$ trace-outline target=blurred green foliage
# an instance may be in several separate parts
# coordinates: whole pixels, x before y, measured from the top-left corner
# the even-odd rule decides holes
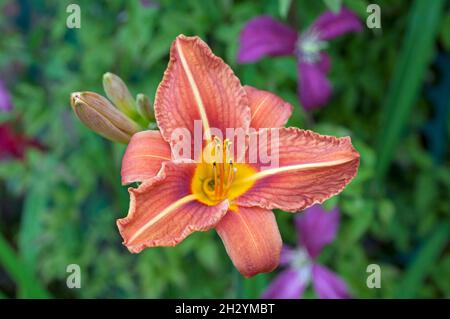
[[[425,128],[432,121],[437,101],[449,107],[448,94],[439,95],[437,99],[427,99],[426,90],[437,87],[450,69],[432,66],[438,55],[448,57],[450,48],[450,14],[448,1],[387,1],[377,1],[381,8],[382,28],[334,40],[329,49],[332,60],[331,78],[335,95],[328,106],[313,113],[314,122],[307,121],[297,99],[295,59],[289,58],[269,58],[252,65],[236,65],[239,32],[248,19],[261,14],[269,14],[303,29],[329,6],[331,10],[342,3],[353,9],[365,20],[367,0],[322,1],[298,0],[234,1],[230,0],[154,1],[155,6],[143,7],[139,1],[78,1],[82,14],[80,29],[67,29],[66,24],[68,1],[0,1],[0,8],[8,8],[0,21],[0,73],[11,88],[15,110],[9,114],[0,113],[0,122],[16,119],[26,135],[37,137],[46,147],[46,151],[29,150],[24,161],[2,161],[0,168],[0,297],[138,298],[147,297],[258,297],[274,274],[260,275],[243,282],[236,274],[215,231],[194,234],[177,247],[148,249],[137,255],[130,254],[122,245],[114,220],[125,215],[128,209],[128,193],[120,184],[120,165],[124,146],[115,145],[92,133],[77,121],[69,106],[69,94],[74,91],[92,90],[102,94],[101,79],[103,73],[111,71],[125,80],[133,94],[144,93],[152,97],[167,65],[170,44],[178,34],[199,35],[233,68],[243,83],[273,91],[294,105],[296,111],[288,124],[339,136],[350,135],[361,156],[361,166],[357,177],[340,195],[326,202],[326,206],[338,205],[343,213],[338,239],[323,252],[319,259],[346,279],[354,296],[363,298],[374,297],[450,297],[450,261],[448,232],[450,228],[450,176],[448,141],[438,160],[429,149],[435,139],[449,141],[449,118],[443,118],[443,132],[426,139]],[[296,241],[291,214],[278,211],[277,218],[284,241],[292,243]],[[75,263],[82,268],[82,289],[66,288],[66,266]],[[382,288],[368,289],[366,267],[372,263],[380,264],[382,271]],[[288,14],[292,1],[295,11]],[[306,297],[314,297],[313,291],[308,291]]]

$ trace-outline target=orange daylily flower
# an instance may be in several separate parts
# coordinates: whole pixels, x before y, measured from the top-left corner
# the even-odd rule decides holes
[[[170,53],[170,62],[156,93],[154,108],[159,131],[143,131],[132,136],[122,162],[122,183],[142,182],[138,188],[129,188],[130,204],[128,216],[116,222],[129,252],[138,253],[146,247],[163,246],[175,246],[194,231],[204,231],[215,228],[236,268],[246,277],[274,270],[279,262],[282,241],[272,209],[297,212],[339,193],[356,174],[359,163],[359,153],[352,147],[350,137],[340,138],[322,135],[296,128],[283,128],[292,112],[292,106],[272,93],[247,86],[243,86],[228,65],[218,58],[200,38],[181,35],[173,42]],[[248,137],[259,137],[276,128],[279,147],[275,150],[269,142],[262,142],[269,152],[277,152],[279,164],[274,168],[265,168],[263,161],[250,162],[248,151],[242,161],[230,155],[232,141],[212,135],[212,127],[224,133],[227,128],[241,129]],[[182,128],[194,134],[194,121],[201,121],[205,139],[202,145],[201,160],[191,161],[171,160],[176,142],[172,137],[175,130]],[[205,149],[212,149],[213,161],[204,161]],[[222,154],[222,160],[213,160]]]

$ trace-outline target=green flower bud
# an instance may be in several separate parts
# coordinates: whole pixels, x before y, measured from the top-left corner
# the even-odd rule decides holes
[[[104,137],[113,141],[127,144],[133,134],[139,131],[140,127],[134,122],[119,111],[104,97],[94,92],[76,92],[71,94],[71,105],[75,113],[82,123],[95,132]]]
[[[152,104],[148,96],[145,95],[141,93],[139,94],[138,94],[136,99],[137,109],[142,118],[149,122],[155,120],[154,112]]]
[[[129,117],[136,120],[139,115],[136,111],[136,106],[135,102],[128,89],[126,85],[122,79],[116,75],[108,72],[103,75],[103,84],[104,90],[107,96],[112,102],[116,107]]]

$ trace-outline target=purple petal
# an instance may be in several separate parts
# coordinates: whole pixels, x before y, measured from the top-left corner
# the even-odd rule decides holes
[[[314,258],[318,256],[324,246],[335,239],[339,223],[339,212],[337,208],[335,208],[329,212],[323,210],[322,205],[317,204],[307,209],[306,209],[304,213],[298,215],[295,220],[298,232],[299,232],[299,244],[305,247],[311,257]]]
[[[280,266],[288,266],[293,260],[295,256],[295,250],[290,247],[286,245],[283,245],[281,252],[280,259]]]
[[[334,38],[345,34],[351,32],[358,32],[362,31],[363,27],[362,23],[356,14],[348,9],[343,7],[337,14],[331,11],[328,11],[319,16],[317,20],[313,23],[312,28],[318,32],[320,39],[325,40],[329,40]]]
[[[332,88],[330,83],[326,76],[326,72],[329,68],[329,62],[321,59],[319,62],[312,63],[302,60],[298,63],[299,81],[298,88],[300,101],[304,108],[308,110],[321,107],[327,104],[332,94]]]
[[[318,66],[321,71],[325,74],[326,74],[329,72],[331,65],[331,61],[330,57],[327,53],[323,52],[321,52],[320,55],[320,59],[318,62]]]
[[[292,299],[301,298],[306,287],[310,279],[309,276],[305,276],[305,272],[300,271],[295,269],[286,269],[279,274],[271,283],[264,293],[263,292],[262,298],[267,299]]]
[[[315,291],[319,298],[326,299],[342,299],[351,298],[351,295],[349,294],[347,286],[343,279],[341,279],[338,275],[331,271],[327,268],[318,264],[313,264],[312,276],[313,286]]]
[[[240,47],[238,55],[238,63],[244,63],[253,62],[267,55],[271,56],[290,55],[294,53],[296,43],[298,34],[295,30],[275,20],[269,16],[261,16],[253,19],[248,22],[243,29],[240,36]]]
[[[159,3],[155,1],[151,0],[142,0],[140,1],[142,6],[148,8],[157,8],[159,7]]]
[[[4,83],[0,79],[0,111],[10,111],[12,108],[11,97],[9,92],[6,87]]]

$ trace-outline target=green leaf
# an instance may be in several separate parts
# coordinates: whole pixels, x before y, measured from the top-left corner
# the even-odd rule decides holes
[[[239,272],[236,268],[233,267],[233,283],[235,294],[234,298],[239,299],[245,298],[244,277]]]
[[[20,252],[25,262],[29,265],[34,265],[39,251],[39,245],[38,243],[39,237],[42,233],[42,227],[41,223],[42,217],[39,215],[43,212],[46,205],[46,197],[41,195],[43,195],[41,190],[34,188],[28,193],[24,203],[24,207],[22,213],[22,220],[18,238]]]
[[[56,170],[57,165],[52,157],[45,157],[35,153],[30,153],[30,160],[34,169],[31,185],[27,191],[22,211],[20,228],[18,236],[18,243],[20,254],[24,262],[26,262],[28,267],[35,267],[38,255],[42,246],[42,238],[44,234],[43,227],[43,218],[48,209],[49,194],[52,189],[52,178],[56,175],[49,173]]]
[[[350,222],[343,227],[343,241],[350,245],[357,243],[360,238],[364,235],[371,225],[374,219],[374,205],[372,201],[369,201],[362,199],[352,202],[344,202],[342,206],[343,210],[347,212],[352,215]]]
[[[0,234],[0,264],[17,284],[22,298],[47,298],[51,297],[47,291],[43,288],[34,276],[32,270],[26,266],[26,264],[19,258],[3,236],[4,235]]]
[[[384,105],[381,124],[383,128],[380,132],[378,143],[378,152],[379,156],[376,169],[378,180],[383,179],[395,154],[396,148],[400,142],[402,134],[420,92],[422,83],[427,69],[434,51],[434,45],[443,10],[444,0],[429,1],[425,0],[416,0],[413,5],[409,20],[409,25],[404,40],[402,49],[397,59],[398,63],[395,68],[393,78],[388,90],[387,97]]]
[[[424,244],[419,251],[403,277],[403,279],[397,287],[395,298],[415,298],[424,280],[430,272],[433,266],[436,264],[439,257],[448,243],[449,238],[450,220],[446,220],[446,221],[438,225],[432,233],[428,240]]]
[[[289,9],[291,5],[292,0],[278,0],[278,8],[280,17],[284,19],[287,18],[289,10]]]
[[[344,2],[345,6],[359,15],[359,16],[364,17],[367,15],[367,8],[369,4],[370,4],[368,0],[344,0]]]
[[[446,50],[449,50],[450,48],[450,12],[447,12],[447,13],[443,19],[442,20],[442,25],[440,29],[441,31],[441,36],[440,34],[441,40]]]
[[[323,0],[325,4],[331,11],[335,12],[339,12],[342,4],[342,0]]]
[[[269,283],[269,279],[268,281],[269,276],[266,274],[260,274],[258,275],[253,277],[249,279],[245,279],[244,284],[244,298],[251,298],[253,299],[260,298],[262,294],[267,287]]]

